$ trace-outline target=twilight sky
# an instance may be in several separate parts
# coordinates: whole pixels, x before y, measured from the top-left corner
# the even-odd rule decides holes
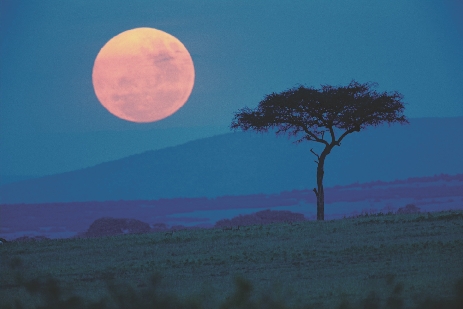
[[[281,91],[298,84],[318,87],[322,84],[343,85],[354,79],[360,82],[374,81],[379,83],[379,91],[398,91],[405,95],[406,113],[409,118],[463,116],[463,2],[458,0],[412,1],[393,0],[389,1],[356,0],[344,1],[311,0],[305,1],[119,1],[1,0],[0,5],[0,176],[5,180],[12,176],[37,176],[73,170],[153,149],[158,149],[198,138],[228,132],[233,113],[244,106],[255,107],[265,94]],[[140,124],[128,122],[115,117],[102,107],[94,93],[91,77],[95,57],[106,42],[120,32],[139,27],[152,27],[174,35],[184,44],[192,56],[195,68],[195,84],[189,100],[177,113],[159,122]]]

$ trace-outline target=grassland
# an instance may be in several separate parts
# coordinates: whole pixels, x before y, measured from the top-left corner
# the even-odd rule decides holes
[[[170,308],[167,304],[199,304],[195,308],[309,308],[352,308],[392,308],[432,308],[433,304],[440,304],[438,308],[457,306],[456,301],[463,303],[463,295],[455,296],[455,285],[463,276],[463,210],[428,214],[381,215],[320,222],[308,221],[296,224],[274,224],[242,227],[238,230],[207,229],[178,231],[171,235],[163,233],[135,234],[111,237],[49,240],[34,242],[10,242],[0,247],[0,307],[7,308],[17,300],[29,308],[40,302],[40,290],[45,298],[57,292],[54,282],[58,282],[64,299],[70,295],[75,295],[101,308],[141,308],[137,300],[157,296],[158,308]],[[426,298],[445,302],[434,303]]]

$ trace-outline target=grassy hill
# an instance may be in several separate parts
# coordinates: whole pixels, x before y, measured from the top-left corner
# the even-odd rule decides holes
[[[426,308],[460,308],[463,303],[463,280],[459,282],[460,294],[455,296],[455,287],[459,279],[463,279],[463,211],[421,214],[379,215],[321,222],[306,221],[295,224],[254,225],[230,230],[218,229],[184,230],[170,234],[164,232],[95,238],[45,240],[34,242],[9,242],[0,247],[2,266],[0,270],[0,308],[6,308],[17,299],[28,308],[36,308],[40,304],[50,308],[67,300],[66,308],[119,308]]]

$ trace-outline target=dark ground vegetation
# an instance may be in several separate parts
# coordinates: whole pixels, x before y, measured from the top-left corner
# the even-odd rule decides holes
[[[452,212],[364,215],[354,218],[321,222],[308,221],[254,225],[228,230],[223,229],[185,230],[167,234],[163,232],[87,238],[45,240],[29,242],[9,242],[0,246],[0,308],[324,308],[463,308],[463,211]]]

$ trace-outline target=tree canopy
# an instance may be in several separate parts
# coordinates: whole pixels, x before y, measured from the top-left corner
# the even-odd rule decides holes
[[[278,133],[285,133],[296,136],[301,133],[305,135],[297,141],[308,140],[329,144],[324,138],[324,132],[329,132],[334,139],[334,128],[342,129],[346,132],[340,137],[339,142],[348,134],[365,128],[369,126],[376,126],[384,122],[391,123],[395,122],[402,123],[409,123],[403,114],[404,108],[403,95],[397,92],[388,93],[384,92],[380,93],[375,90],[377,83],[367,83],[363,84],[353,81],[346,86],[335,87],[323,84],[319,90],[312,87],[299,86],[279,93],[271,93],[263,99],[255,110],[245,107],[236,113],[231,125],[232,129],[252,130],[260,132],[266,132],[271,128],[276,128]]]

